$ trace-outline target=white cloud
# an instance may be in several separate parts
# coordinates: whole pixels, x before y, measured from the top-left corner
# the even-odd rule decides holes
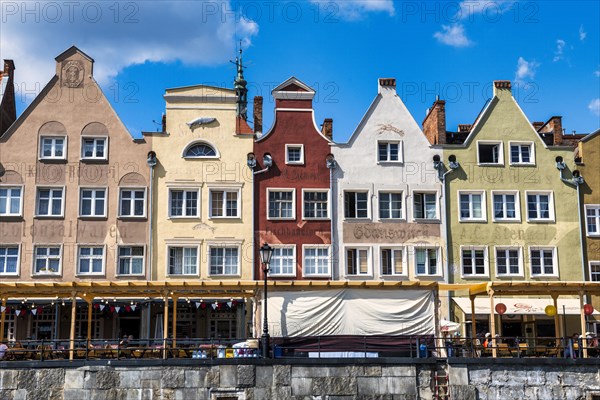
[[[537,69],[540,65],[539,63],[533,60],[531,61],[526,61],[523,57],[519,57],[517,65],[517,69],[515,75],[515,82],[520,83],[524,83],[525,79],[534,80]]]
[[[466,47],[471,45],[473,43],[467,37],[465,33],[464,26],[459,24],[453,25],[442,25],[442,32],[436,32],[433,36],[440,42],[447,45],[455,47]]]
[[[352,21],[361,19],[365,17],[367,13],[374,12],[384,12],[391,16],[395,16],[395,9],[393,0],[343,0],[339,1],[323,0],[309,0],[314,4],[318,5],[319,9],[319,15],[327,16],[327,18],[334,19],[339,18]]]
[[[559,39],[555,42],[557,46],[554,55],[553,62],[555,62],[559,61],[564,58],[564,48],[566,44],[565,40]]]
[[[600,98],[595,98],[597,99],[594,99],[589,103],[588,108],[592,113],[598,116],[600,116]]]
[[[579,29],[579,38],[581,41],[585,40],[586,36],[587,36],[587,32],[584,31],[583,25],[581,25]]]
[[[206,2],[186,2],[185,6],[179,2],[155,1],[129,2],[67,2],[31,3],[26,12],[24,3],[11,3],[12,8],[7,9],[8,3],[2,5],[3,10],[2,33],[0,40],[1,58],[9,58],[15,61],[17,72],[15,79],[17,84],[29,90],[42,88],[54,73],[54,57],[74,44],[95,59],[94,76],[102,84],[107,83],[126,67],[147,62],[169,62],[178,61],[190,65],[219,65],[234,57],[237,41],[241,39],[245,47],[250,46],[252,38],[258,34],[259,24],[244,19],[227,0]]]
[[[600,69],[595,71],[594,70],[594,74],[598,77],[600,77]]]

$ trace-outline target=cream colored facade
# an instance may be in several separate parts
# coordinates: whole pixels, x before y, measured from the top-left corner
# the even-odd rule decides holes
[[[253,149],[253,135],[244,121],[236,117],[236,95],[234,90],[198,85],[167,90],[165,95],[166,107],[166,117],[165,132],[144,133],[153,137],[157,161],[152,189],[154,201],[152,213],[155,217],[153,239],[153,268],[151,280],[167,280],[252,279],[253,176],[246,164],[247,155]],[[240,124],[246,128],[243,134],[238,134]]]

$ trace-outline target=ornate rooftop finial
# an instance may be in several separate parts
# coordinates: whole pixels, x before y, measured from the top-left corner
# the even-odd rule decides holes
[[[243,71],[244,68],[243,63],[243,56],[242,43],[240,39],[239,57],[236,57],[234,64],[236,65],[237,69],[237,73],[236,77],[234,81],[234,89],[236,90],[237,100],[237,116],[247,120],[247,82],[244,78]]]

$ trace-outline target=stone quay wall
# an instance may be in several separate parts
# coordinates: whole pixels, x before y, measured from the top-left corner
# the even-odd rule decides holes
[[[434,399],[434,374],[447,371],[450,379],[449,391],[453,400],[515,399],[523,400],[534,399],[600,400],[600,362],[596,360],[514,360],[467,360],[455,359],[446,364],[428,360],[416,361],[379,362],[371,360],[361,360],[352,366],[347,362],[319,360],[309,361],[245,361],[214,364],[204,363],[157,363],[153,365],[131,361],[81,365],[49,362],[18,366],[14,363],[0,363],[0,400],[268,400],[347,400],[354,399],[383,400]]]

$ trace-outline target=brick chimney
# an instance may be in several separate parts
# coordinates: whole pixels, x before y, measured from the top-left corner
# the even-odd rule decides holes
[[[445,105],[445,100],[436,100],[431,107],[422,123],[424,134],[431,144],[446,144],[446,128]]]
[[[13,60],[5,59],[3,69],[0,75],[0,82],[6,79],[7,80],[4,93],[0,101],[0,135],[1,137],[16,120],[16,107],[14,85],[14,74],[15,66]]]
[[[255,96],[254,99],[253,113],[254,127],[254,133],[262,133],[263,127],[263,121],[262,117],[263,107],[263,96]]]
[[[561,116],[552,116],[539,130],[540,133],[553,133],[553,145],[561,145],[563,141],[563,137],[562,118]]]
[[[322,123],[321,133],[330,140],[332,141],[333,139],[333,119],[329,118],[325,118],[323,124]]]
[[[534,122],[532,122],[532,124],[535,130],[538,131],[546,124],[544,122],[536,121]]]
[[[459,124],[458,127],[458,132],[470,132],[471,128],[472,128],[472,124]]]

